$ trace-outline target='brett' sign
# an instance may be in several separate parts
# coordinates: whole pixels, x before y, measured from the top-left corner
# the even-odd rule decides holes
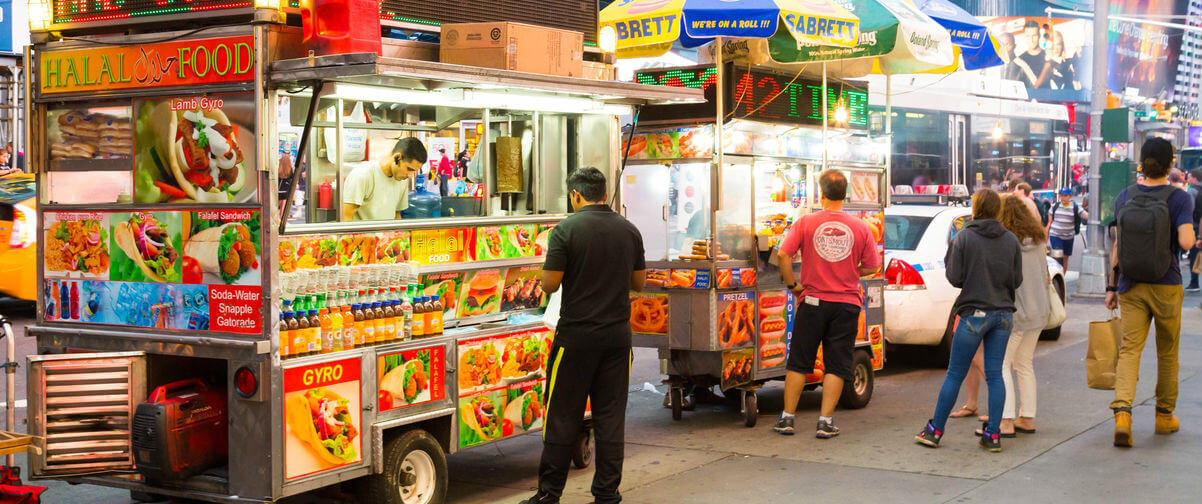
[[[45,94],[57,94],[133,88],[181,86],[252,81],[254,64],[253,36],[185,40],[153,44],[46,51],[39,54],[40,93]]]

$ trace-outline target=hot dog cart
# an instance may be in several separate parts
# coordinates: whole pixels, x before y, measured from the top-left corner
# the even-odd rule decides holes
[[[547,354],[553,334],[542,322],[541,266],[550,229],[569,211],[565,179],[574,167],[595,166],[615,177],[618,169],[619,118],[635,105],[702,100],[700,91],[531,74],[360,54],[302,56],[299,28],[282,25],[277,10],[215,7],[220,15],[192,12],[182,20],[159,12],[162,32],[124,35],[121,17],[54,22],[36,35],[26,60],[32,62],[29,157],[39,182],[39,294],[36,323],[27,332],[37,339],[38,355],[28,357],[30,433],[42,438],[45,451],[30,460],[34,476],[129,489],[137,495],[173,496],[217,502],[267,502],[352,480],[364,502],[441,502],[447,489],[446,454],[540,429]],[[442,199],[418,182],[400,219],[347,222],[348,177],[358,169],[381,169],[400,137],[435,144],[465,130],[475,133],[474,179]],[[583,432],[575,463],[588,465],[589,435]]]
[[[755,425],[757,411],[756,389],[769,380],[783,378],[786,351],[794,322],[794,298],[782,282],[774,255],[790,225],[801,216],[820,209],[816,183],[824,165],[845,171],[850,185],[844,211],[865,221],[876,238],[877,253],[883,255],[883,210],[886,199],[888,139],[867,135],[867,89],[840,82],[829,84],[830,123],[826,132],[822,127],[822,83],[757,67],[728,65],[723,73],[711,66],[647,70],[636,75],[639,83],[705,91],[708,103],[648,107],[639,112],[638,129],[622,145],[629,158],[622,179],[622,204],[625,215],[643,231],[648,261],[648,288],[632,295],[632,323],[636,345],[657,348],[670,386],[669,401],[674,419],[680,419],[686,385],[719,386],[730,397],[739,394],[747,426]],[[871,397],[874,371],[883,368],[883,278],[879,275],[861,281],[864,303],[855,353],[854,380],[847,382],[842,401],[844,407],[864,407]],[[822,383],[821,363],[806,380],[812,387]]]

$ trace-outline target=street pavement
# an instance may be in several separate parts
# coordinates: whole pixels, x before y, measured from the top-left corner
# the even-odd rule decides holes
[[[888,353],[886,369],[876,376],[874,397],[866,409],[835,413],[843,435],[831,440],[816,440],[809,429],[816,421],[820,392],[805,392],[798,413],[798,435],[785,438],[769,430],[783,403],[781,382],[770,383],[759,393],[759,425],[745,429],[736,405],[702,405],[675,422],[661,404],[665,390],[654,351],[636,350],[628,411],[626,460],[622,491],[625,502],[634,504],[764,502],[910,502],[1118,502],[1138,499],[1149,502],[1196,502],[1202,491],[1202,428],[1202,376],[1202,309],[1197,308],[1202,297],[1195,294],[1186,297],[1181,345],[1180,396],[1177,413],[1182,420],[1182,431],[1171,436],[1153,435],[1154,344],[1145,351],[1134,419],[1134,449],[1118,449],[1111,446],[1113,425],[1107,405],[1113,393],[1086,388],[1084,368],[1088,323],[1109,316],[1098,300],[1069,299],[1069,319],[1058,342],[1040,342],[1034,360],[1039,386],[1037,433],[1003,441],[1004,452],[992,455],[979,449],[972,431],[980,424],[972,419],[950,419],[941,448],[934,450],[915,445],[913,436],[931,415],[944,371],[926,366],[925,349],[902,348]],[[532,494],[541,445],[538,435],[529,435],[449,456],[451,484],[449,503],[513,503]],[[49,482],[43,502],[128,503],[128,494],[112,489]],[[588,503],[592,469],[572,471],[563,502],[570,504]],[[19,347],[30,351],[33,342],[21,337]],[[304,500],[330,502],[329,497]]]

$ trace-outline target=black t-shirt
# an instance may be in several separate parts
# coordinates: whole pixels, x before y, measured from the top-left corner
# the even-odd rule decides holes
[[[1046,60],[1046,56],[1043,51],[1033,54],[1025,51],[1017,57],[1024,61],[1031,72],[1031,77],[1037,80],[1043,70]],[[1034,87],[1037,81],[1027,81],[1026,84],[1030,87]],[[1042,87],[1048,87],[1046,81]],[[1024,73],[1024,81],[1027,77]]]
[[[555,337],[556,343],[571,348],[631,347],[630,310],[630,279],[634,271],[645,269],[644,250],[641,234],[634,225],[605,205],[591,205],[582,208],[556,226],[551,232],[544,270],[563,272],[561,309]]]

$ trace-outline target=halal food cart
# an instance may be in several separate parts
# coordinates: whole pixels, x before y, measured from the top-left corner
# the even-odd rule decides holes
[[[883,256],[883,210],[886,200],[888,139],[868,135],[867,90],[849,83],[812,81],[798,75],[742,65],[727,65],[721,73],[714,65],[650,70],[636,74],[637,82],[685,89],[703,89],[708,103],[646,107],[640,111],[636,129],[622,145],[629,158],[622,179],[622,211],[643,232],[649,276],[645,292],[631,293],[634,344],[658,349],[668,384],[673,418],[680,419],[686,385],[719,386],[729,397],[740,396],[747,427],[755,425],[757,412],[756,390],[767,381],[785,377],[785,355],[794,325],[794,298],[782,282],[775,254],[790,225],[801,216],[820,209],[816,181],[824,166],[844,170],[850,184],[844,211],[865,221],[876,239],[877,252]],[[854,361],[854,380],[847,382],[842,401],[843,407],[864,407],[871,399],[874,371],[883,368],[883,276],[861,280],[864,301]],[[820,350],[815,372],[806,378],[810,388],[823,381]],[[831,122],[823,129],[823,106],[829,102]],[[830,100],[822,100],[822,89],[828,88]]]
[[[29,155],[39,183],[38,321],[28,329],[39,351],[28,359],[29,432],[44,440],[45,452],[31,458],[33,476],[130,489],[132,493],[224,502],[267,502],[352,480],[364,502],[440,502],[447,492],[446,454],[541,429],[547,352],[553,336],[540,317],[546,302],[538,283],[549,230],[569,212],[565,181],[572,168],[593,165],[616,177],[620,139],[618,117],[638,105],[702,99],[699,91],[531,74],[358,54],[302,57],[300,29],[279,24],[276,9],[219,8],[215,11],[143,18],[185,30],[113,36],[129,27],[111,17],[52,21],[30,48]],[[343,184],[356,167],[379,167],[401,137],[414,137],[431,146],[465,129],[475,132],[473,185],[442,200],[422,186],[411,187],[403,219],[348,222]],[[590,440],[583,431],[575,463],[587,466]],[[214,19],[245,23],[205,26]]]

